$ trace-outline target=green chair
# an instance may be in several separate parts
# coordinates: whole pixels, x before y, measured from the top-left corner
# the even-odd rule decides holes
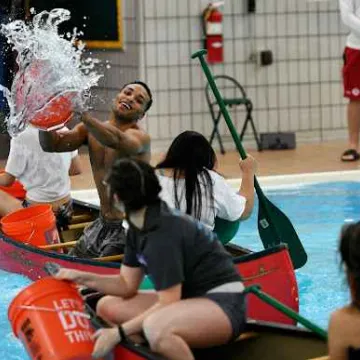
[[[257,146],[258,151],[262,151],[262,148],[257,131],[255,127],[252,115],[253,106],[252,101],[248,98],[244,89],[234,78],[226,75],[216,75],[214,78],[222,94],[225,105],[230,107],[237,106],[244,106],[246,111],[245,121],[242,128],[239,136],[241,142],[247,128],[249,123],[252,128]],[[220,109],[216,100],[213,96],[209,83],[206,84],[205,91],[206,97],[210,112],[214,125],[209,141],[211,145],[216,135],[219,142],[221,153],[225,155],[225,150],[223,144],[218,128],[219,123],[222,116]]]

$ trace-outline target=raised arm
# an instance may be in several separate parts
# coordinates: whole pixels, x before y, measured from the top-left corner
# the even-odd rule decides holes
[[[77,149],[82,145],[86,143],[87,141],[88,132],[84,124],[80,123],[71,130],[65,132],[61,131],[53,131],[49,132],[43,131],[39,131],[39,138],[40,144],[43,150],[47,152],[66,152],[73,151]]]
[[[97,140],[105,146],[115,149],[127,152],[130,155],[134,155],[146,151],[150,144],[150,136],[143,131],[144,130],[131,128],[125,131],[121,130],[109,123],[104,123],[93,117],[88,113],[83,113],[82,120],[88,130]]]
[[[239,190],[239,194],[245,197],[246,201],[245,208],[241,216],[241,220],[244,220],[250,217],[254,206],[255,195],[254,186],[254,177],[256,169],[256,161],[252,156],[248,155],[248,156],[245,160],[241,160],[239,164],[240,168],[242,172],[242,180],[241,185]]]
[[[360,18],[355,15],[354,6],[354,0],[339,0],[339,4],[341,17],[343,23],[353,31],[358,36],[360,36]]]

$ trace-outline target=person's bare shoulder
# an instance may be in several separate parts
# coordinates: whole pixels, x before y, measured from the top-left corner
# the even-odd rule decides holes
[[[142,145],[146,145],[149,144],[151,139],[149,134],[142,128],[138,126],[134,126],[126,130],[125,133],[126,133],[131,136],[136,138],[140,141]]]
[[[332,333],[332,335],[335,335],[344,340],[349,340],[349,336],[351,337],[355,329],[360,329],[360,314],[358,310],[350,306],[346,306],[333,312],[330,317],[329,326],[329,333]]]

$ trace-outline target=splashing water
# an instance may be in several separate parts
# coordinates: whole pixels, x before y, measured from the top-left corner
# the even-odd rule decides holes
[[[15,136],[24,130],[30,121],[34,125],[48,130],[52,128],[61,127],[71,115],[73,110],[82,111],[87,110],[91,87],[95,86],[102,76],[96,71],[95,67],[99,60],[91,58],[84,58],[84,44],[76,41],[77,32],[75,28],[73,34],[67,37],[58,34],[58,25],[70,19],[70,12],[65,9],[54,9],[49,12],[45,10],[34,16],[33,20],[28,24],[21,20],[17,20],[1,26],[0,30],[6,37],[8,42],[17,52],[16,61],[19,69],[16,74],[10,90],[0,84],[0,89],[4,94],[9,106],[10,111],[6,120],[9,134]]]

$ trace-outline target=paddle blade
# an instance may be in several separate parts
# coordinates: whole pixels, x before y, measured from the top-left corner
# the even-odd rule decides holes
[[[215,226],[213,231],[217,234],[217,236],[221,243],[225,245],[226,244],[233,239],[237,232],[239,228],[240,222],[240,220],[230,221],[226,220],[216,217],[215,220]]]
[[[286,243],[288,247],[289,252],[294,268],[297,269],[305,265],[307,261],[307,255],[305,250],[292,224],[286,215],[278,208],[266,198],[263,198],[261,202],[259,202],[258,225],[259,234],[265,249],[281,243]],[[266,210],[264,205],[261,204],[266,202]]]

